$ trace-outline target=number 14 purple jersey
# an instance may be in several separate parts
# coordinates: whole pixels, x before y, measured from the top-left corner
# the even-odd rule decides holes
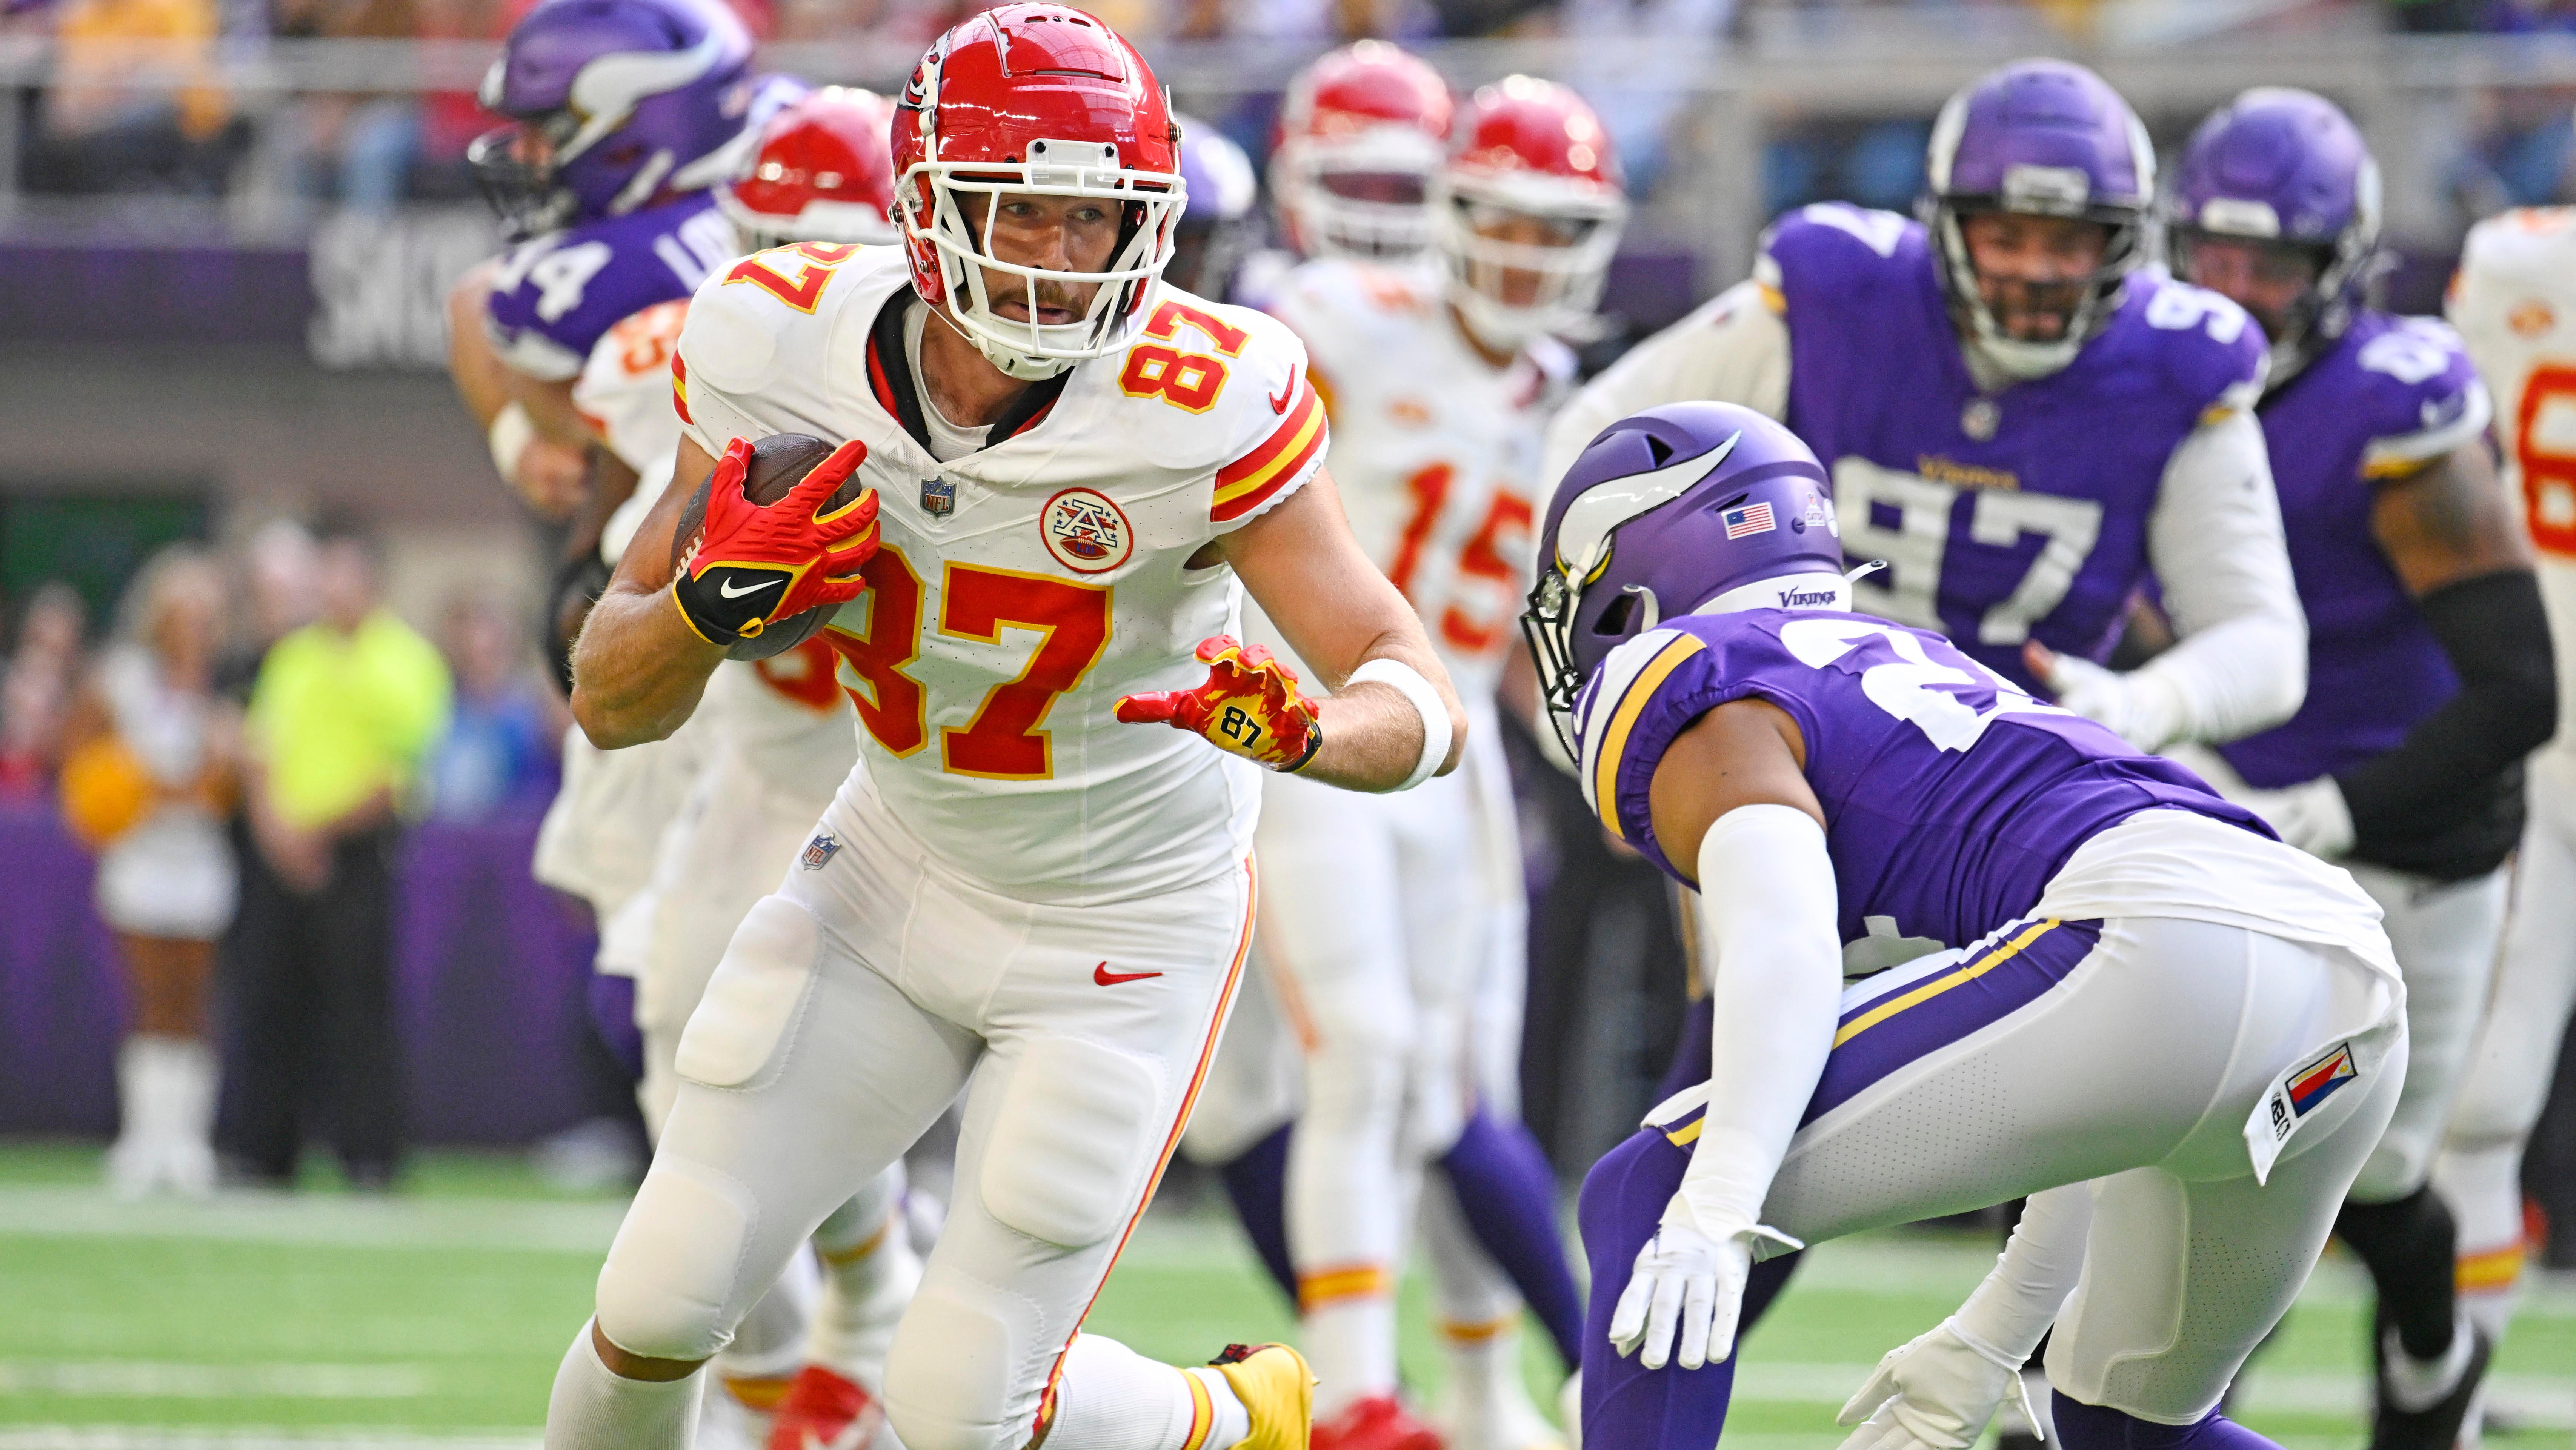
[[[2178,807],[2272,836],[2253,814],[2214,795],[2197,777],[2168,759],[2138,754],[2104,727],[2033,699],[1939,636],[1855,613],[1756,610],[1677,619],[1624,644],[1607,658],[1576,703],[1582,787],[1603,823],[1675,879],[1686,879],[1655,839],[1648,798],[1654,775],[1672,741],[1714,707],[1751,696],[1778,706],[1796,722],[1806,749],[1804,775],[1824,811],[1844,942],[1862,939],[1869,916],[1893,917],[1900,934],[1960,947],[2029,912],[2051,878],[2083,842],[2143,809]]]
[[[1873,613],[1947,634],[1967,653],[2025,687],[2033,683],[2019,657],[2031,637],[2058,651],[2102,659],[2115,639],[2127,600],[2148,577],[2147,530],[2171,453],[2203,420],[2252,405],[2263,367],[2264,337],[2240,308],[2215,294],[2145,272],[2131,275],[2112,319],[2065,370],[1987,395],[1973,381],[1948,314],[1925,229],[1895,214],[1823,203],[1776,222],[1757,270],[1791,333],[1787,422],[1832,470],[1845,554],[1855,562],[1883,558],[1891,567],[1860,582],[1857,597]]]

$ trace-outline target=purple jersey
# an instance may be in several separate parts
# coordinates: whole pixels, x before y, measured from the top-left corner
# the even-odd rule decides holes
[[[2284,725],[2220,748],[2231,765],[2256,787],[2277,788],[2345,771],[2397,746],[2411,727],[2458,692],[2460,680],[2380,546],[2372,526],[2373,478],[2403,474],[2474,436],[2487,411],[2478,377],[2456,334],[2441,322],[2363,311],[2334,346],[2260,405],[2297,586],[2310,629],[2308,692],[2302,708]]]
[[[2264,336],[2239,307],[2215,294],[2142,272],[2129,278],[2114,317],[2062,372],[1982,394],[1964,362],[1923,227],[1894,214],[1823,203],[1781,218],[1769,236],[1757,276],[1778,291],[1791,341],[1787,422],[1833,473],[1845,553],[1855,562],[1882,557],[1891,567],[1858,584],[1859,607],[1913,626],[1943,631],[1979,661],[2028,687],[2020,650],[2031,637],[2058,651],[2103,659],[2115,640],[2126,602],[2148,576],[2147,530],[2170,454],[2215,409],[2250,406],[2264,364]]]
[[[2104,727],[2027,696],[1936,634],[1848,613],[1756,610],[1676,619],[1613,651],[1578,699],[1576,718],[1583,786],[1601,821],[1669,874],[1682,878],[1653,837],[1648,790],[1671,741],[1715,706],[1755,696],[1784,709],[1798,725],[1806,748],[1805,777],[1822,805],[1838,887],[1843,941],[1863,938],[1866,917],[1893,917],[1898,933],[1961,947],[2031,910],[2051,877],[2084,841],[2139,811],[2166,805],[2191,810],[2270,836],[2254,815],[2219,798],[2187,770],[2162,758],[2138,754]]]
[[[712,192],[699,192],[651,209],[585,223],[523,243],[504,256],[487,304],[486,325],[496,350],[516,371],[547,382],[576,378],[600,338],[617,322],[660,302],[689,297],[714,269],[731,261],[740,251],[730,222],[715,208]]]

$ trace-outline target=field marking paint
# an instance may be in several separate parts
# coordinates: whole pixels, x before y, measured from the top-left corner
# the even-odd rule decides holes
[[[433,1394],[436,1380],[426,1366],[411,1364],[307,1364],[285,1363],[213,1364],[139,1361],[0,1361],[0,1393],[155,1399],[415,1399]]]

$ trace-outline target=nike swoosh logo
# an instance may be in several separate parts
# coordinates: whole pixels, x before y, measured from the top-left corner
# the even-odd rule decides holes
[[[1282,393],[1268,400],[1275,414],[1284,414],[1297,391],[1298,375],[1293,371],[1284,385]]]
[[[1107,968],[1107,963],[1103,960],[1095,969],[1093,979],[1097,985],[1106,986],[1158,977],[1164,974],[1158,971],[1127,973],[1112,973]]]
[[[733,599],[743,597],[783,583],[781,579],[773,578],[764,582],[738,590],[734,589],[729,580],[720,581],[719,592],[724,599]]]

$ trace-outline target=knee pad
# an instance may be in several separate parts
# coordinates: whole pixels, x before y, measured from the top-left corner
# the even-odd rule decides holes
[[[1072,1038],[1040,1038],[1023,1049],[995,1114],[978,1182],[984,1208],[1002,1224],[1040,1241],[1067,1249],[1100,1243],[1126,1223],[1143,1192],[1170,1117],[1155,1070],[1143,1059],[1096,1043]]]
[[[607,1256],[597,1286],[597,1317],[603,1334],[619,1348],[653,1359],[704,1360],[725,1346],[730,1338],[743,1261],[757,1209],[742,1185],[691,1164],[657,1161],[644,1180]]]
[[[899,1323],[887,1364],[884,1397],[889,1422],[906,1450],[1012,1450],[1025,1439],[1026,1427],[1007,1424],[1017,1378],[1028,1351],[996,1292],[936,1274],[925,1282]]]
[[[812,977],[821,946],[819,926],[806,908],[782,896],[769,896],[754,905],[744,918],[679,1041],[676,1070],[685,1078],[710,1088],[742,1089],[784,1056],[781,1051]]]

